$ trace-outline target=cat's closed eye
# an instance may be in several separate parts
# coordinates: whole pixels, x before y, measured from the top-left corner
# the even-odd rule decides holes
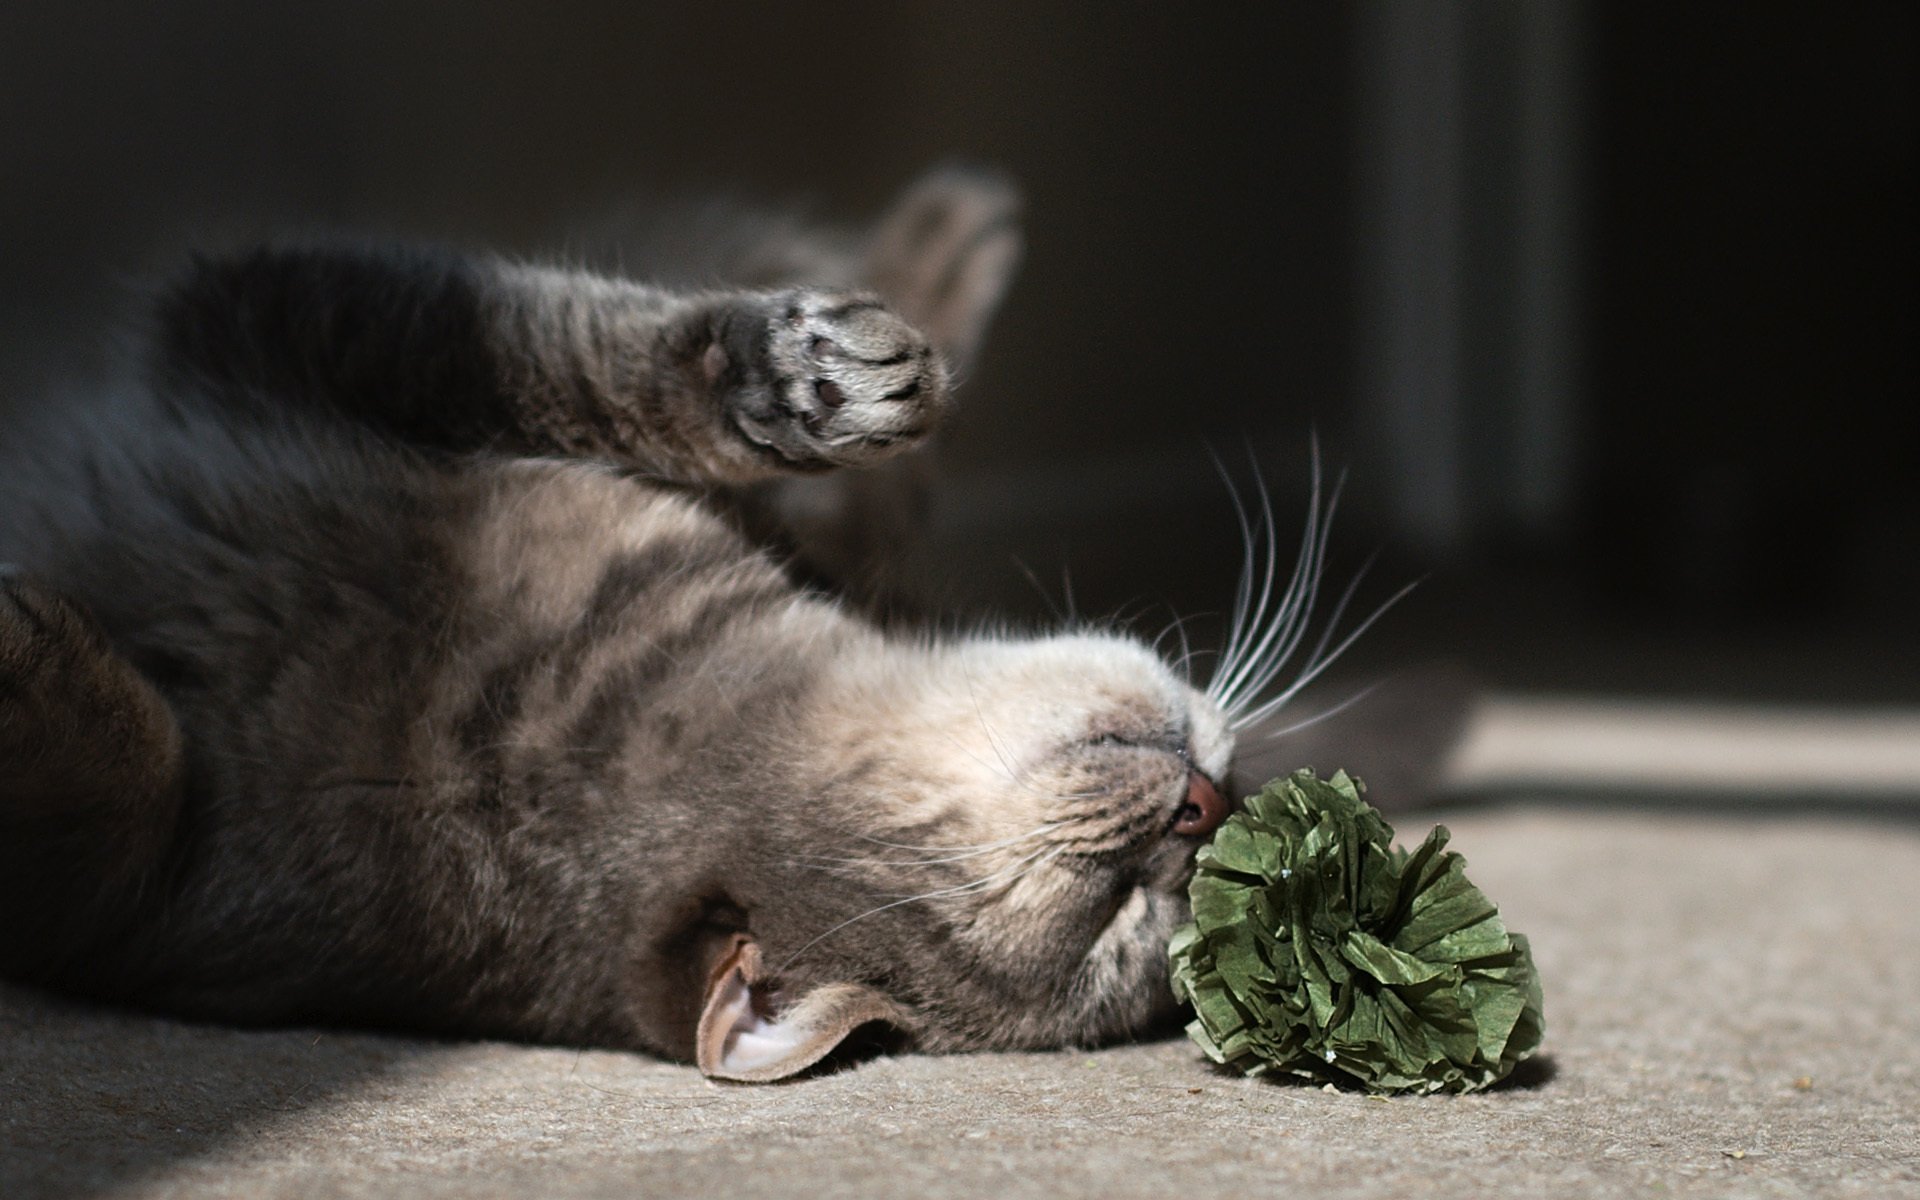
[[[1175,730],[1109,730],[1096,731],[1083,739],[1083,744],[1098,748],[1117,748],[1182,754],[1186,753],[1186,737],[1182,732]]]

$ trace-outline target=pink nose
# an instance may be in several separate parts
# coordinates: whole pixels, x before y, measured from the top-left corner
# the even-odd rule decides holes
[[[1189,777],[1187,795],[1173,827],[1174,833],[1189,836],[1204,836],[1210,834],[1222,824],[1231,811],[1231,807],[1214,783],[1198,771],[1191,771]]]

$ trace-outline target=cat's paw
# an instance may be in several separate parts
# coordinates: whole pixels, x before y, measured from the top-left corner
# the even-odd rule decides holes
[[[869,463],[923,442],[950,409],[947,369],[925,336],[868,293],[800,289],[739,302],[722,317],[718,336],[703,357],[701,368],[734,428],[750,443],[799,470]]]

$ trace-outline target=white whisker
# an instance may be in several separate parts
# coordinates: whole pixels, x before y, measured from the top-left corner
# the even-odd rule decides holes
[[[1184,681],[1191,687],[1191,673],[1188,667],[1196,652],[1192,646],[1186,630],[1186,624],[1189,618],[1176,614],[1168,626],[1157,636],[1152,644],[1153,651],[1157,656],[1160,652],[1160,646],[1169,633],[1177,633],[1182,651],[1181,656],[1172,663],[1173,668],[1181,673]]]
[[[1337,630],[1341,620],[1364,579],[1379,557],[1377,551],[1368,556],[1350,580],[1326,621],[1323,631],[1307,660],[1309,666],[1319,661]]]
[[[1272,499],[1257,459],[1251,463],[1259,509],[1252,514],[1218,455],[1214,456],[1233,503],[1242,538],[1242,562],[1224,646],[1204,694],[1226,714],[1230,728],[1238,732],[1270,717],[1329,668],[1352,644],[1416,585],[1403,587],[1329,648],[1377,555],[1371,556],[1346,584],[1297,675],[1278,694],[1258,701],[1307,644],[1324,583],[1331,532],[1347,482],[1347,471],[1341,469],[1323,500],[1324,468],[1316,434],[1310,438],[1310,473],[1306,522],[1288,580],[1275,596],[1279,564],[1277,528]],[[1366,695],[1365,691],[1327,713],[1282,732],[1300,728],[1343,710]]]
[[[1274,622],[1256,649],[1253,668],[1231,695],[1229,712],[1242,708],[1247,700],[1263,691],[1291,659],[1306,634],[1313,609],[1317,604],[1331,527],[1345,483],[1344,471],[1337,479],[1322,516],[1310,504],[1309,521],[1301,552],[1303,565],[1298,565]],[[1318,499],[1318,483],[1316,479],[1315,504]]]
[[[1230,611],[1229,626],[1225,644],[1205,694],[1217,703],[1221,697],[1217,694],[1220,683],[1233,668],[1240,652],[1245,623],[1251,603],[1254,573],[1257,568],[1255,532],[1244,503],[1229,471],[1218,455],[1210,450],[1217,470],[1227,488],[1241,532],[1243,551],[1242,562]]]
[[[1232,700],[1245,670],[1256,661],[1258,656],[1253,644],[1267,618],[1268,607],[1278,567],[1278,542],[1271,495],[1256,461],[1253,461],[1255,484],[1260,502],[1259,520],[1255,528],[1256,537],[1263,535],[1266,566],[1259,596],[1248,615],[1244,630],[1247,640],[1238,647],[1235,659],[1221,684],[1220,701],[1222,708],[1231,710]],[[1319,465],[1316,447],[1312,467],[1312,504],[1317,511],[1319,492]],[[1300,567],[1297,561],[1293,579],[1298,580]],[[1287,608],[1283,595],[1280,612]],[[1309,517],[1309,530],[1313,525],[1313,518]]]
[[[1055,621],[1063,625],[1069,623],[1070,613],[1064,612],[1040,582],[1035,572],[1020,558],[1014,556],[1013,561],[1040,597]]]
[[[923,854],[941,854],[945,856],[913,860],[887,859],[835,858],[821,856],[808,856],[810,861],[854,865],[888,865],[911,866],[955,862],[1010,848],[1043,836],[1066,826],[1070,822],[1048,822],[1019,835],[993,842],[969,845],[941,846],[918,846],[862,836],[862,840],[884,848]]]
[[[1209,653],[1203,648],[1189,648],[1178,658],[1172,661],[1171,666],[1182,673],[1191,687],[1191,680],[1190,663],[1195,659]]]
[[[1234,717],[1232,721],[1233,728],[1237,730],[1258,722],[1279,709],[1322,673],[1382,616],[1423,581],[1414,580],[1392,595],[1343,639],[1329,654],[1304,668],[1301,674],[1280,693],[1250,713]]]
[[[1065,847],[1044,847],[996,869],[984,876],[969,883],[903,897],[907,900],[926,899],[956,894],[972,894],[990,890],[999,886],[1010,886],[1046,861],[1050,861],[1064,852]]]
[[[1302,721],[1265,733],[1264,740],[1271,740],[1304,730],[1336,716],[1365,699],[1377,689],[1380,684],[1374,684],[1366,687],[1333,707]]]
[[[1010,759],[984,715],[971,672],[962,663],[962,670],[976,717],[991,749],[999,763],[999,771],[1011,785],[1046,799],[1058,800],[1086,798],[1095,793],[1082,793],[1064,794],[1051,792],[1033,785]],[[962,753],[989,770],[995,769],[994,765],[974,754],[957,736],[948,731],[947,736]]]
[[[1322,469],[1316,438],[1311,447],[1309,508],[1306,527],[1288,584],[1269,622],[1266,613],[1266,597],[1264,593],[1251,628],[1260,632],[1222,691],[1222,707],[1230,713],[1243,706],[1248,698],[1258,693],[1278,672],[1297,640],[1296,632],[1312,609],[1325,552],[1326,537],[1345,477],[1343,473],[1328,504],[1326,519],[1321,517]],[[1256,467],[1256,477],[1264,505],[1268,542],[1268,588],[1277,569],[1277,547],[1271,497]]]
[[[864,911],[837,924],[810,940],[783,961],[776,973],[785,971],[804,953],[828,937],[867,917],[914,902],[979,892],[1000,884],[1009,886],[1059,855],[1063,848],[1043,849],[972,882],[893,900]],[[1009,878],[1003,878],[1011,869],[1015,873]]]
[[[966,683],[970,700],[977,719],[990,747],[1005,769],[1010,780],[1019,782],[1019,773],[999,741],[990,724],[986,721],[971,671],[963,658],[961,661],[963,677]]]

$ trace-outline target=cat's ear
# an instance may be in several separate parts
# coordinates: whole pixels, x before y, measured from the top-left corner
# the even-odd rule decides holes
[[[905,1012],[881,993],[864,985],[845,983],[822,984],[796,997],[777,997],[764,971],[757,944],[745,934],[736,935],[709,978],[696,1038],[696,1062],[708,1077],[754,1082],[772,1081],[790,1076],[816,1063],[858,1027],[876,1021],[904,1027],[908,1022]]]
[[[932,171],[909,186],[875,228],[867,244],[861,274],[907,321],[926,333],[956,370],[963,370],[975,355],[990,319],[1009,286],[1021,256],[1020,199],[1010,181],[994,173],[974,168],[946,167]]]

